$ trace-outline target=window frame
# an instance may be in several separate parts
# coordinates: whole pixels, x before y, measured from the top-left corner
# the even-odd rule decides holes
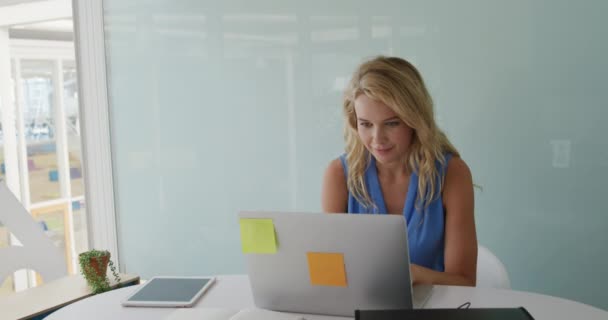
[[[83,169],[85,173],[85,190],[89,243],[90,248],[109,250],[113,260],[117,266],[121,266],[119,259],[116,217],[113,184],[112,151],[106,70],[105,44],[102,0],[73,0],[72,4],[74,27],[74,41],[76,48],[77,75],[79,84],[79,95],[81,134],[83,145]]]

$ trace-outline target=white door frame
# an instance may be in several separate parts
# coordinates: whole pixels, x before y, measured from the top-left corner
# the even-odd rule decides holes
[[[74,40],[76,47],[76,58],[78,74],[81,133],[83,148],[83,168],[85,176],[85,193],[87,213],[87,223],[90,248],[110,251],[113,260],[117,266],[121,266],[119,262],[113,180],[110,121],[106,72],[106,61],[104,36],[103,5],[103,0],[73,0],[72,3],[75,35]]]

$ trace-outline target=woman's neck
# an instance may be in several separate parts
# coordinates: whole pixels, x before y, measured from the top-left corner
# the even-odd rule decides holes
[[[408,177],[410,175],[410,171],[406,163],[402,162],[398,162],[387,164],[383,164],[376,162],[377,173],[380,178],[390,180],[388,181],[393,181]]]

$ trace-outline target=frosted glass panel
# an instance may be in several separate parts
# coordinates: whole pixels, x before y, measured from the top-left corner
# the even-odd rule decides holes
[[[31,203],[37,203],[61,198],[58,171],[55,129],[53,122],[53,114],[55,106],[53,100],[54,90],[52,77],[53,65],[53,60],[21,60],[22,83],[24,94],[24,118],[29,180]]]
[[[411,61],[420,69],[434,97],[438,120],[471,167],[476,183],[484,189],[476,191],[476,215],[479,240],[501,258],[509,271],[514,289],[546,293],[608,308],[606,289],[608,205],[605,199],[608,162],[605,121],[608,117],[608,63],[606,1],[374,1],[163,1],[105,0],[104,5],[114,163],[121,263],[126,271],[147,278],[158,274],[199,275],[245,272],[239,241],[236,213],[240,210],[318,211],[321,179],[326,163],[342,153],[341,91],[354,69],[364,58],[378,54],[398,55]]]

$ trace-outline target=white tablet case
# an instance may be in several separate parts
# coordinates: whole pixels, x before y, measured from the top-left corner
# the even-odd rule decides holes
[[[216,280],[212,277],[154,277],[139,288],[122,302],[122,306],[137,307],[191,307]]]

